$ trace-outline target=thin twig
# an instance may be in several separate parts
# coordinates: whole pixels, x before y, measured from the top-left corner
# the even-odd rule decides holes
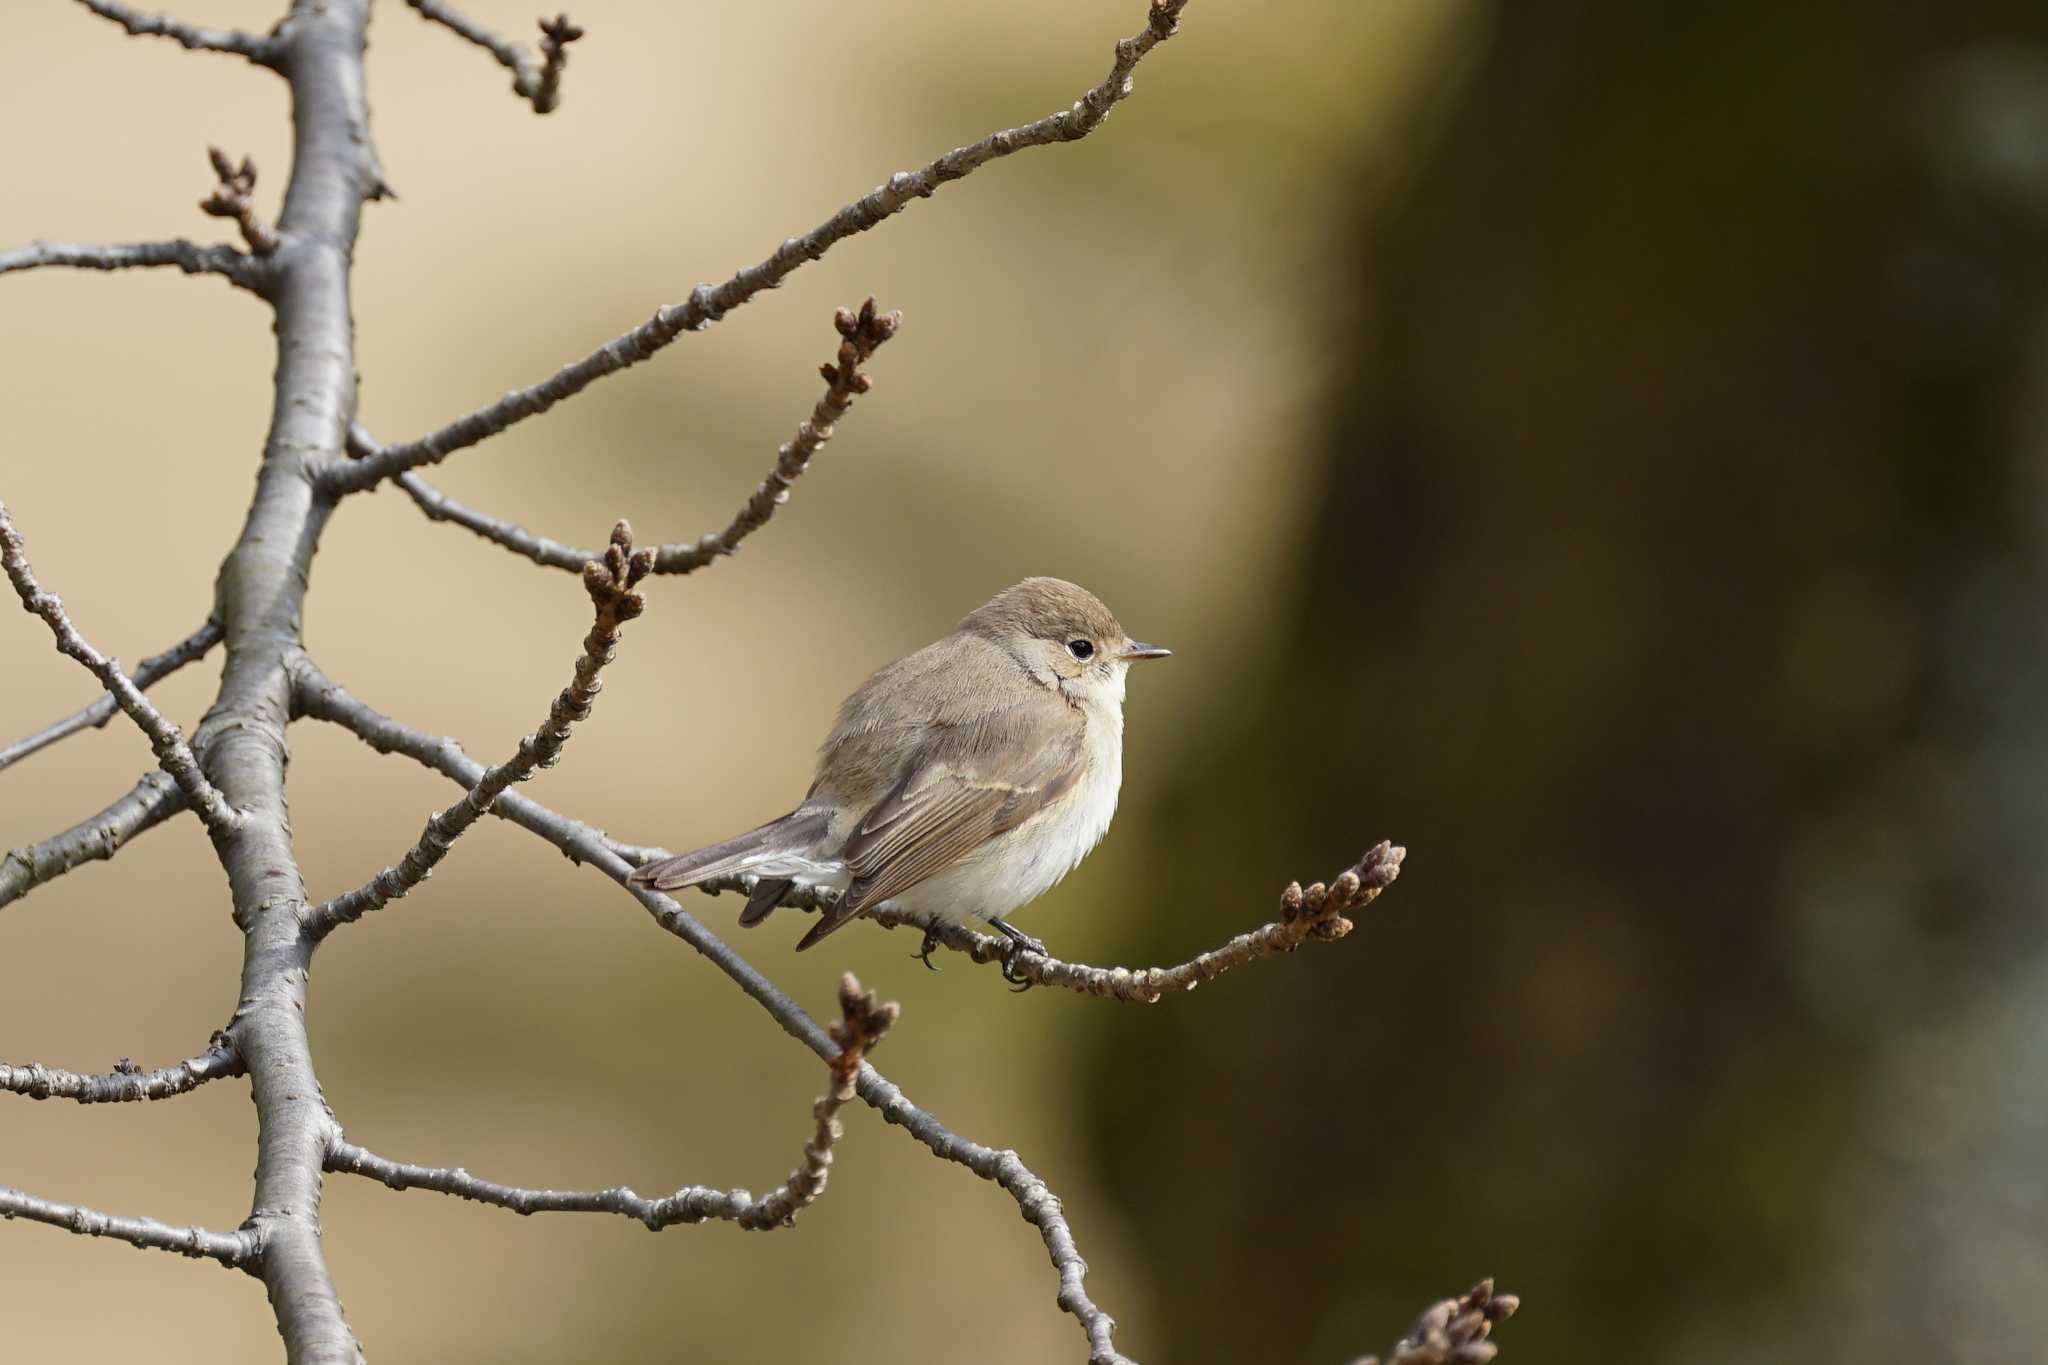
[[[557,761],[574,724],[588,717],[601,686],[599,674],[613,658],[622,625],[644,612],[645,598],[635,590],[654,560],[652,550],[633,551],[630,525],[622,520],[615,525],[605,556],[585,564],[583,578],[593,604],[595,618],[577,659],[571,684],[558,694],[541,729],[521,739],[515,757],[486,771],[462,800],[432,816],[420,838],[395,867],[386,868],[362,886],[307,911],[305,921],[308,936],[317,942],[341,923],[352,922],[402,896],[426,879],[450,850],[454,842],[484,814],[504,791]]]
[[[251,200],[257,179],[257,170],[252,159],[245,156],[238,166],[219,148],[211,146],[208,150],[209,163],[219,179],[215,189],[199,203],[200,210],[210,216],[228,218],[235,221],[252,253],[259,257],[267,257],[275,252],[279,244],[277,233],[257,215]]]
[[[584,30],[572,23],[566,14],[538,21],[541,34],[541,60],[537,61],[526,48],[503,37],[439,0],[406,0],[424,18],[443,25],[488,52],[513,75],[513,90],[520,98],[529,102],[537,114],[546,114],[558,107],[561,74],[567,60],[567,46],[584,36]]]
[[[64,831],[32,845],[11,849],[0,860],[0,908],[20,899],[36,887],[88,862],[109,859],[134,836],[155,826],[187,806],[187,798],[165,771],[147,772],[132,789],[95,814]]]
[[[201,246],[183,238],[161,242],[103,245],[33,241],[29,246],[0,252],[0,274],[42,267],[66,267],[106,271],[145,267],[174,266],[187,274],[218,274],[236,286],[263,297],[270,284],[268,265],[227,244]]]
[[[79,0],[91,11],[120,25],[132,35],[166,37],[190,50],[203,50],[241,56],[258,65],[275,67],[277,59],[277,43],[273,37],[255,35],[240,31],[207,29],[162,15],[148,15],[116,0]]]
[[[645,360],[687,332],[700,330],[780,282],[804,263],[821,258],[833,244],[871,228],[919,199],[993,161],[1027,148],[1077,140],[1093,132],[1132,89],[1132,74],[1145,53],[1174,34],[1187,0],[1150,0],[1146,27],[1118,43],[1110,75],[1065,110],[1015,128],[1003,130],[942,155],[918,171],[897,173],[869,194],[849,204],[802,237],[788,239],[769,256],[717,285],[699,285],[684,302],[661,307],[650,320],[533,386],[515,391],[418,440],[384,447],[377,456],[328,469],[322,480],[336,492],[359,491],[404,471],[436,463],[578,393],[598,379]]]
[[[1498,1346],[1490,1338],[1493,1328],[1513,1315],[1520,1305],[1518,1296],[1495,1293],[1492,1279],[1482,1280],[1460,1298],[1441,1300],[1426,1310],[1386,1359],[1386,1365],[1484,1365],[1498,1354]],[[1380,1357],[1368,1355],[1353,1365],[1380,1365]]]
[[[158,711],[112,659],[98,652],[74,627],[57,596],[42,591],[27,559],[25,542],[13,524],[4,503],[0,501],[0,560],[25,609],[43,619],[53,634],[58,650],[81,663],[95,676],[148,737],[161,767],[171,775],[211,832],[218,836],[232,830],[240,819],[237,812],[207,778],[179,730]]]
[[[1141,1004],[1156,1003],[1167,994],[1190,991],[1239,965],[1291,951],[1306,942],[1334,942],[1348,935],[1355,926],[1347,916],[1369,904],[1398,877],[1407,850],[1384,840],[1326,886],[1319,882],[1305,889],[1295,882],[1282,892],[1279,917],[1176,966],[1139,968],[1072,963],[1016,946],[1010,940],[977,932],[961,924],[884,901],[866,916],[883,928],[911,927],[980,964],[1004,964],[1014,980],[1063,987],[1081,994]],[[792,887],[782,903],[803,910],[822,910],[836,903],[840,893],[830,888]],[[751,893],[757,878],[750,874],[720,876],[697,884],[696,889],[712,894],[730,892]],[[667,856],[664,850],[608,840],[608,846],[635,866]]]
[[[83,1104],[150,1101],[182,1095],[209,1081],[244,1074],[240,1058],[224,1035],[218,1034],[205,1052],[184,1062],[146,1072],[125,1059],[108,1075],[88,1075],[30,1064],[23,1066],[0,1065],[0,1089],[36,1099],[68,1099]]]
[[[871,1065],[863,1065],[855,1093],[888,1122],[902,1127],[940,1158],[961,1165],[1004,1189],[1040,1234],[1060,1282],[1058,1305],[1078,1319],[1091,1343],[1090,1365],[1132,1365],[1113,1346],[1114,1319],[1091,1301],[1083,1286],[1086,1269],[1057,1196],[1013,1151],[998,1151],[961,1137],[911,1101]],[[765,1009],[785,1031],[823,1058],[836,1057],[840,1047],[807,1013],[739,954],[666,895],[626,882],[633,865],[610,848],[604,833],[560,814],[516,792],[506,792],[491,811],[560,849],[570,860],[591,865],[630,893],[662,928],[694,948]],[[485,770],[449,739],[434,737],[372,709],[328,678],[302,654],[293,661],[296,712],[343,726],[380,752],[401,753],[465,786],[473,785]]]
[[[707,534],[695,542],[664,544],[654,551],[653,573],[684,575],[736,551],[740,542],[766,523],[787,499],[792,485],[835,432],[836,425],[850,410],[856,396],[870,391],[872,379],[860,368],[900,327],[901,313],[877,314],[872,297],[857,311],[841,308],[834,320],[842,338],[835,360],[820,367],[828,385],[808,420],[800,423],[794,438],[780,447],[774,467],[722,532]],[[588,553],[539,536],[517,524],[484,515],[453,501],[409,471],[395,480],[431,519],[452,522],[546,567],[580,567],[592,557]],[[349,449],[360,454],[374,453],[375,441],[357,424],[349,433]]]
[[[20,1218],[66,1229],[76,1234],[122,1240],[139,1248],[171,1251],[195,1258],[211,1258],[233,1268],[248,1269],[260,1258],[256,1237],[246,1229],[227,1234],[193,1226],[177,1227],[148,1218],[111,1215],[79,1206],[42,1199],[19,1190],[0,1187],[0,1219]]]
[[[881,1004],[848,973],[840,985],[841,1020],[831,1031],[842,1050],[830,1063],[831,1089],[813,1105],[814,1130],[799,1164],[782,1184],[759,1198],[744,1189],[719,1189],[689,1184],[661,1198],[648,1199],[623,1186],[587,1192],[513,1187],[481,1179],[460,1168],[431,1168],[392,1161],[346,1141],[336,1143],[326,1160],[326,1170],[374,1178],[394,1189],[426,1189],[530,1215],[545,1212],[601,1212],[635,1218],[655,1232],[676,1224],[696,1224],[709,1220],[732,1221],[745,1230],[768,1231],[793,1226],[796,1214],[814,1202],[825,1188],[836,1142],[844,1135],[836,1113],[853,1098],[863,1056],[879,1042],[897,1018],[897,1005]]]
[[[72,734],[88,728],[102,728],[119,709],[112,696],[104,695],[89,705],[33,734],[0,749],[0,771]],[[137,687],[145,689],[184,666],[201,658],[220,642],[222,634],[218,619],[209,618],[198,630],[159,654],[144,658],[131,677]]]

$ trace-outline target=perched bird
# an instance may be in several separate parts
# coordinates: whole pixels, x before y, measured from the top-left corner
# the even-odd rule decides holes
[[[832,887],[843,893],[797,945],[805,950],[884,899],[950,921],[973,915],[1011,939],[1008,976],[1019,948],[1044,949],[1002,918],[1045,892],[1076,866],[1106,834],[1121,784],[1124,686],[1132,662],[1166,657],[1169,649],[1132,640],[1103,602],[1072,582],[1034,576],[1003,591],[962,620],[950,635],[879,670],[846,700],[820,752],[814,783],[791,813],[724,842],[641,866],[630,880],[665,891],[743,872],[759,876],[739,923],[757,925],[798,885]],[[928,965],[934,938],[928,933],[921,955]]]

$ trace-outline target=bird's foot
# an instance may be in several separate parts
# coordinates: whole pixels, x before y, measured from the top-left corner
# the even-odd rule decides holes
[[[1021,993],[1037,983],[1017,971],[1018,958],[1026,951],[1042,956],[1049,956],[1043,942],[1019,931],[1000,918],[992,918],[988,922],[1009,941],[1001,960],[1003,979],[1013,985],[1015,993]]]
[[[912,956],[917,960],[921,961],[928,970],[935,972],[942,970],[931,961],[930,955],[941,943],[936,926],[926,928],[919,950]]]

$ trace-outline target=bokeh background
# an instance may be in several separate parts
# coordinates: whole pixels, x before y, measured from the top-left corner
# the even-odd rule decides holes
[[[1104,849],[1024,921],[1069,958],[1172,962],[1264,917],[1287,879],[1329,876],[1383,835],[1411,847],[1406,874],[1353,936],[1147,1009],[1002,988],[991,971],[918,969],[907,936],[855,929],[799,959],[779,918],[740,945],[814,1009],[846,967],[905,1004],[882,1067],[963,1134],[1018,1150],[1060,1191],[1124,1348],[1147,1361],[1342,1361],[1390,1342],[1425,1301],[1492,1272],[1527,1300],[1503,1345],[1523,1362],[2025,1361],[2048,1333],[2048,784],[2048,11],[2029,3],[1200,2],[1099,137],[997,165],[849,244],[705,334],[435,472],[451,494],[586,544],[624,513],[652,540],[721,526],[814,399],[834,306],[872,294],[907,315],[864,400],[771,529],[704,575],[657,582],[593,720],[531,794],[631,839],[685,847],[782,810],[842,693],[1024,573],[1077,578],[1179,656],[1133,681],[1124,812]],[[369,55],[376,138],[400,200],[368,208],[355,276],[365,423],[398,440],[535,379],[932,153],[1070,102],[1142,11],[1127,3],[666,5],[586,7],[560,113],[536,120],[481,54],[387,2]],[[310,1022],[326,1093],[357,1142],[530,1185],[773,1184],[794,1160],[821,1068],[611,886],[492,821],[413,898],[331,940],[313,978]],[[778,1236],[507,1214],[349,1179],[328,1182],[326,1240],[351,1319],[374,1359],[1046,1362],[1084,1354],[1036,1238],[1006,1197],[856,1111],[825,1200]],[[268,316],[215,280],[43,272],[0,284],[1,486],[47,579],[98,643],[132,662],[196,626],[245,505],[270,403]],[[205,144],[255,155],[273,209],[289,144],[282,86],[233,60],[181,54],[52,1],[13,7],[0,63],[0,241],[207,239]],[[578,586],[419,514],[391,490],[346,505],[315,564],[306,637],[327,669],[372,703],[502,757],[563,681],[586,615]],[[186,819],[0,913],[0,1057],[92,1070],[189,1056],[233,1006],[239,945],[205,841]],[[259,1288],[204,1264],[0,1224],[0,1355],[11,1361],[266,1360],[278,1350]],[[254,1115],[232,1082],[154,1107],[0,1103],[0,1182],[112,1210],[232,1227],[246,1210]],[[452,787],[310,722],[294,732],[293,821],[314,895],[352,886],[401,850]],[[141,737],[117,724],[0,774],[0,846],[31,842],[93,811],[148,763]],[[22,733],[89,698],[88,680],[19,615],[0,621],[0,729]],[[210,698],[218,655],[158,689],[187,726]],[[267,27],[275,4],[213,0],[194,18]],[[517,32],[528,8],[471,0],[477,17]]]

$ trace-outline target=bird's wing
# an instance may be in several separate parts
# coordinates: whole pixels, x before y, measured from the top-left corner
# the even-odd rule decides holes
[[[971,725],[943,729],[915,756],[900,779],[860,821],[840,854],[852,879],[846,891],[797,946],[806,949],[872,905],[898,895],[948,867],[994,837],[1017,827],[1079,782],[1085,765],[1083,717],[1050,693],[1041,701],[995,711]]]

